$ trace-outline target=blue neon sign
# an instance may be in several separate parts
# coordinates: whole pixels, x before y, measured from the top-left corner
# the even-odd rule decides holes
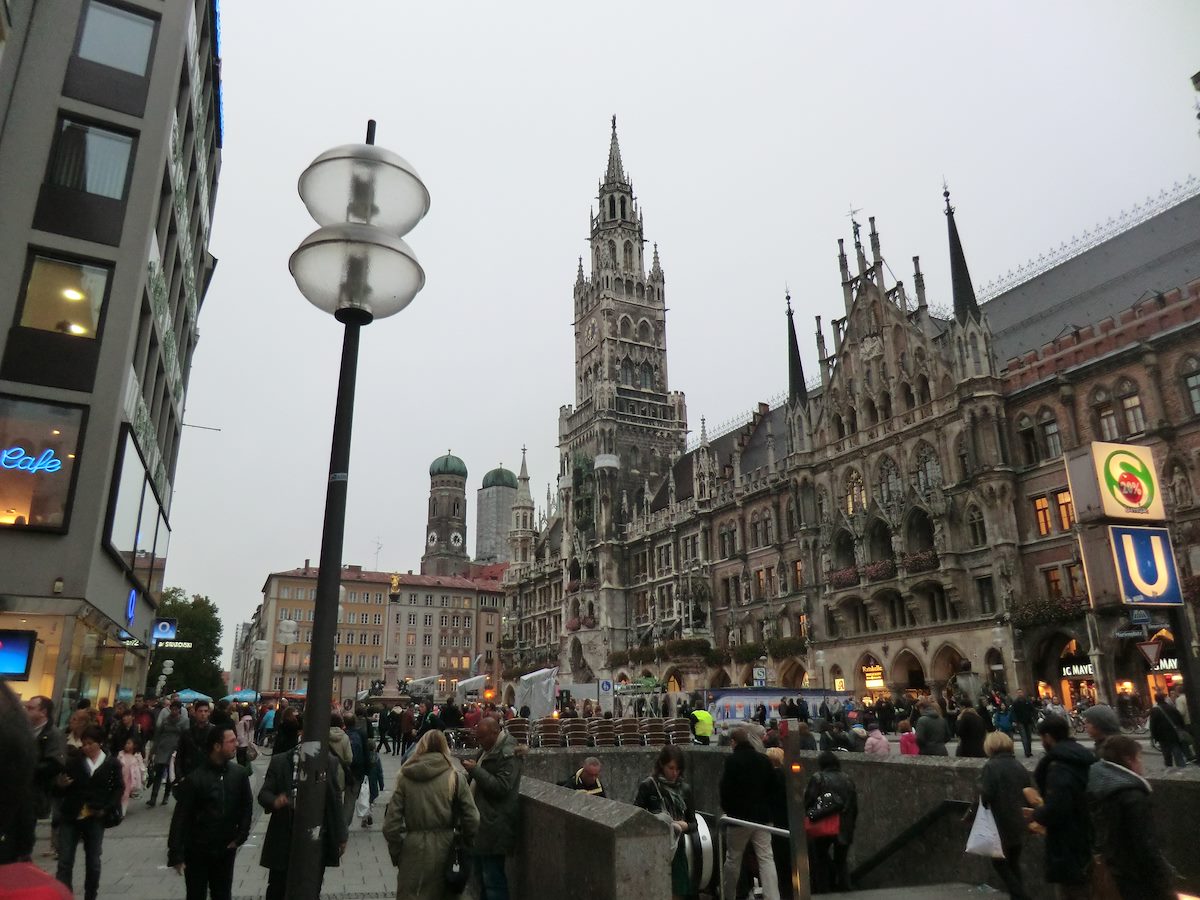
[[[131,627],[134,622],[136,612],[137,588],[130,590],[128,597],[126,613],[126,620]]]
[[[46,449],[39,456],[35,457],[26,452],[24,448],[19,446],[12,446],[0,452],[0,468],[28,472],[33,475],[39,472],[54,473],[59,471],[62,467],[62,461],[55,457],[53,449]]]

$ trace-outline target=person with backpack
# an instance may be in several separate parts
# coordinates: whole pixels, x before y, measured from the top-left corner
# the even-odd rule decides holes
[[[838,754],[824,750],[818,757],[819,771],[810,778],[805,788],[804,805],[807,820],[817,823],[830,816],[838,816],[836,832],[829,835],[809,835],[808,844],[811,866],[811,885],[814,893],[849,891],[848,853],[853,839],[858,811],[856,786],[848,774],[841,771]],[[823,805],[837,810],[814,820],[813,815]]]
[[[348,827],[352,823],[358,798],[368,773],[367,748],[361,731],[357,726],[357,718],[353,715],[346,715],[345,720],[345,730],[351,749],[351,761],[346,780],[346,787],[343,803],[343,810]]]

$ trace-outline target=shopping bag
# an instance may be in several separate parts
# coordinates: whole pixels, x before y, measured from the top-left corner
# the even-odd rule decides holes
[[[994,817],[989,809],[980,804],[977,810],[971,830],[967,840],[965,852],[991,858],[1004,858],[1004,854]]]
[[[370,810],[369,787],[367,779],[364,779],[355,804],[355,813],[360,819],[364,818],[368,815]]]

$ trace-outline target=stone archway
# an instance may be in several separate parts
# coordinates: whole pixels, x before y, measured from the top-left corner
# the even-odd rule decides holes
[[[631,679],[627,672],[621,671],[617,676],[615,680],[615,684],[629,684]]]
[[[687,690],[685,676],[678,668],[673,666],[666,671],[661,679],[668,692],[679,692]]]
[[[926,674],[923,666],[913,651],[906,648],[898,653],[892,665],[892,675],[891,682],[894,688],[901,692],[912,690],[924,691],[927,687],[926,682]]]
[[[796,690],[803,688],[807,673],[802,663],[794,657],[783,659],[777,663],[777,682],[781,687]]]
[[[962,671],[962,663],[966,658],[958,648],[949,643],[944,643],[935,653],[931,659],[931,669],[934,680],[945,683]]]
[[[730,687],[732,683],[729,673],[724,667],[718,667],[711,675],[709,681],[709,687],[712,689]]]
[[[511,683],[504,689],[503,702],[506,705],[511,706],[515,704],[515,688]]]

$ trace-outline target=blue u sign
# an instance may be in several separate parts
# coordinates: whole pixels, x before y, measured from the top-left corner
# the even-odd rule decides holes
[[[1132,526],[1109,526],[1109,538],[1114,557],[1118,584],[1123,602],[1128,604],[1181,605],[1183,601],[1179,578],[1168,530],[1164,528]]]

